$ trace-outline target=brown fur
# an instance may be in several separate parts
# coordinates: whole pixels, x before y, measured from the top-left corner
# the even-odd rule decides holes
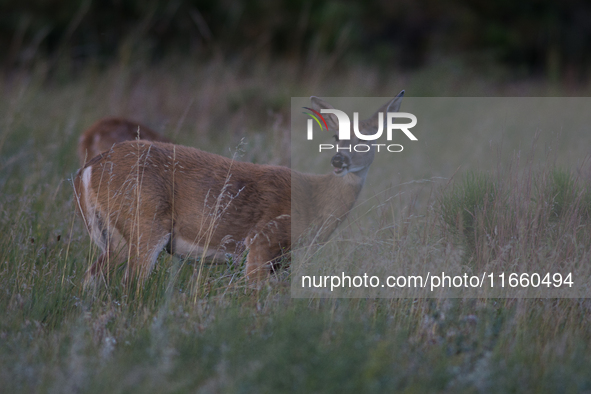
[[[137,276],[144,278],[148,275],[160,251],[167,245],[169,252],[184,255],[205,255],[204,247],[213,253],[240,249],[242,242],[249,251],[246,264],[246,276],[258,281],[268,275],[269,263],[291,247],[291,240],[296,239],[312,226],[317,226],[316,240],[326,240],[354,205],[363,185],[369,166],[373,160],[374,152],[354,153],[345,152],[346,162],[353,171],[341,171],[341,176],[331,173],[324,175],[303,174],[285,167],[238,162],[224,157],[192,148],[159,142],[131,141],[114,145],[110,150],[95,157],[79,170],[74,180],[75,195],[78,208],[92,237],[103,253],[89,269],[86,280],[90,280],[112,263],[121,263],[128,259],[126,277]],[[377,114],[359,126],[366,132],[377,126]],[[320,99],[312,98],[313,105],[318,109],[331,107]],[[399,106],[401,98],[397,98],[386,105],[385,110]],[[335,129],[337,120],[330,115],[326,117],[330,128]],[[340,146],[355,141],[339,141]],[[192,246],[199,249],[191,254]]]
[[[167,142],[172,142],[149,128],[137,122],[121,118],[105,118],[98,121],[90,127],[81,135],[78,145],[78,153],[80,164],[82,165],[100,153],[110,149],[114,144],[125,141],[134,140],[138,138],[144,140]]]

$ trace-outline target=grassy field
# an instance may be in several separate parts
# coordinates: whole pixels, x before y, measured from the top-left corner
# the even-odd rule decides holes
[[[128,61],[101,71],[89,66],[72,77],[67,70],[56,69],[48,76],[43,66],[2,78],[0,105],[0,393],[56,392],[60,393],[269,392],[475,392],[591,392],[591,302],[586,299],[293,299],[290,292],[289,270],[284,269],[260,292],[245,287],[241,263],[206,266],[198,282],[193,278],[197,264],[163,255],[145,286],[124,287],[116,277],[108,285],[85,291],[82,287],[84,272],[97,252],[75,212],[70,179],[77,169],[76,145],[80,133],[100,117],[117,114],[139,120],[178,142],[231,157],[238,147],[243,161],[289,165],[290,98],[298,96],[392,96],[405,88],[408,96],[584,95],[589,92],[536,82],[520,83],[491,82],[445,61],[436,68],[403,75],[363,66],[348,66],[336,72],[328,61],[305,69],[268,62],[192,62],[172,59],[154,67]],[[485,264],[500,259],[501,244],[519,236],[518,251],[503,258],[510,263],[536,255],[556,262],[589,261],[591,200],[588,154],[591,138],[585,128],[570,133],[542,135],[534,148],[532,133],[517,136],[499,153],[504,139],[487,138],[488,128],[461,146],[445,150],[441,136],[425,137],[419,153],[398,158],[401,171],[388,175],[376,165],[360,200],[360,207],[384,202],[377,194],[385,177],[395,188],[385,214],[378,214],[367,234],[388,233],[382,240],[401,260],[428,259],[430,249],[454,249],[464,265]],[[517,224],[535,220],[536,226],[523,233]],[[344,237],[356,227],[346,225],[334,238]],[[495,245],[485,235],[500,232]],[[493,209],[503,202],[513,209]],[[327,162],[317,173],[330,170]]]

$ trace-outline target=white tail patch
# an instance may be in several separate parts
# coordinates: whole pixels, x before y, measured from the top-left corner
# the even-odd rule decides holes
[[[90,233],[91,237],[100,249],[105,252],[107,248],[107,238],[105,237],[101,228],[101,224],[100,214],[97,210],[96,201],[93,201],[93,197],[94,193],[90,187],[92,172],[92,166],[85,168],[82,174],[82,181],[84,205],[88,208],[83,216]]]

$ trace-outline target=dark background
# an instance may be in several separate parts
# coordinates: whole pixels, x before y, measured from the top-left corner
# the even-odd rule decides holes
[[[130,54],[156,62],[167,55],[177,53],[192,55],[200,59],[218,56],[226,58],[268,56],[285,59],[302,64],[317,56],[329,55],[336,56],[340,62],[363,62],[380,66],[416,69],[435,61],[440,56],[455,56],[476,67],[486,68],[492,64],[504,67],[515,77],[539,77],[557,81],[585,81],[589,78],[591,39],[591,4],[581,0],[554,1],[550,0],[455,0],[444,2],[433,0],[376,0],[360,1],[300,0],[204,1],[174,0],[165,2],[132,0],[29,0],[25,1],[2,1],[0,8],[0,64],[6,69],[29,67],[41,58],[55,62],[65,60],[75,65],[91,61],[100,65]]]

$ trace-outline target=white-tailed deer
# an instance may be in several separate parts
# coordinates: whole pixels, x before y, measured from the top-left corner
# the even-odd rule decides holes
[[[149,128],[137,122],[121,118],[105,118],[96,122],[81,135],[78,145],[78,153],[80,164],[83,165],[92,158],[100,153],[109,149],[116,143],[138,139],[154,141],[171,142],[166,138]]]
[[[86,273],[88,281],[114,263],[118,264],[128,260],[124,278],[139,276],[142,280],[149,274],[160,252],[165,249],[170,253],[186,256],[201,256],[236,250],[242,242],[247,251],[246,274],[249,279],[259,280],[267,277],[271,262],[291,247],[291,240],[297,238],[312,226],[317,226],[316,240],[326,240],[355,203],[375,154],[374,150],[363,152],[342,150],[332,157],[333,172],[325,175],[304,174],[285,167],[240,162],[192,148],[165,143],[138,140],[114,145],[111,149],[95,157],[79,170],[74,180],[76,203],[91,236],[103,252]],[[378,127],[378,112],[398,112],[404,91],[386,104],[372,117],[359,123],[359,131],[365,134],[374,134]],[[337,116],[324,114],[329,130],[336,132],[338,128]],[[312,105],[317,110],[334,108],[321,99],[311,97]],[[349,141],[337,141],[340,148],[361,142],[356,137]]]

